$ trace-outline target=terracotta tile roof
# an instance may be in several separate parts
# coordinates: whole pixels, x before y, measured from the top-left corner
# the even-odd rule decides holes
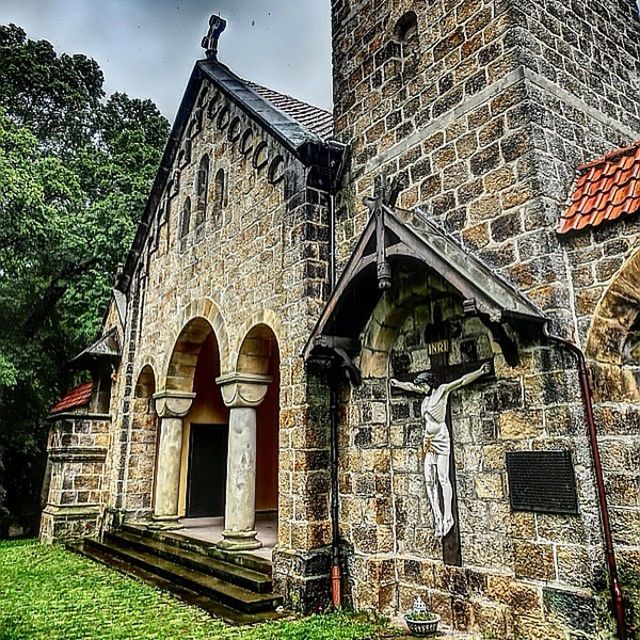
[[[331,113],[301,101],[288,95],[282,94],[252,82],[246,81],[247,86],[278,109],[288,115],[313,133],[319,136],[322,140],[326,140],[333,135],[333,117]]]
[[[557,231],[562,234],[588,227],[595,227],[607,221],[613,221],[622,216],[628,216],[640,211],[640,140],[631,146],[615,150],[596,160],[584,164],[578,167],[578,178],[571,204],[560,220]]]
[[[93,384],[92,380],[79,385],[72,389],[59,400],[50,410],[50,414],[58,413],[75,408],[84,406],[89,404],[91,397]]]

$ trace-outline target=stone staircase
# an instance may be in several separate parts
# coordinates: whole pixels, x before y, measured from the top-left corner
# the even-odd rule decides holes
[[[282,597],[272,592],[271,564],[268,560],[247,554],[229,553],[221,550],[211,544],[190,539],[168,532],[153,531],[137,525],[125,525],[122,529],[104,534],[103,540],[86,539],[70,547],[75,551],[127,574],[174,593],[188,603],[196,605],[232,624],[250,624],[281,617],[285,614],[276,611],[282,604]]]

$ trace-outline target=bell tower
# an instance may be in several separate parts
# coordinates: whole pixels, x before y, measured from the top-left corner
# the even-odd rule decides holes
[[[553,226],[564,206],[579,163],[640,137],[640,89],[640,21],[635,0],[592,2],[580,0],[570,3],[546,0],[332,0],[335,123],[337,139],[351,147],[350,161],[337,211],[336,240],[338,269],[343,265],[368,218],[361,199],[372,193],[375,175],[402,176],[405,187],[397,203],[404,208],[420,207],[479,255],[491,267],[503,272],[520,288],[531,289],[542,285],[533,269],[522,278],[519,263],[529,258],[552,254],[558,249]],[[545,309],[563,306],[555,294],[539,301]],[[553,264],[551,279],[562,289],[561,265]]]

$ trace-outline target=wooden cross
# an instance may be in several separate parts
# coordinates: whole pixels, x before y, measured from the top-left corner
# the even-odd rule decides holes
[[[446,422],[450,438],[450,455],[449,476],[452,488],[452,514],[454,518],[454,525],[447,535],[443,539],[443,560],[446,565],[462,566],[461,541],[460,536],[455,459],[454,438],[451,417],[451,400],[447,408]],[[449,353],[447,349],[430,355],[431,371],[435,378],[436,384],[440,385],[458,379],[465,374],[478,369],[487,360],[481,360],[453,365],[448,364]],[[449,343],[449,336],[445,340]]]

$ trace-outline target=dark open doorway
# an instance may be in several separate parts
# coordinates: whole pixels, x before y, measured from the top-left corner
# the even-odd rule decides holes
[[[214,424],[191,424],[190,433],[189,464],[188,470],[186,517],[215,517],[224,515],[226,486],[228,435],[228,425]]]

